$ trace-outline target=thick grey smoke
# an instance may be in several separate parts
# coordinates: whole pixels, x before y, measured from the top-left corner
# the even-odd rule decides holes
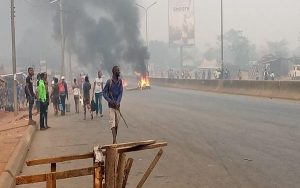
[[[139,19],[137,7],[135,5],[135,0],[65,0],[63,7],[66,38],[66,41],[70,46],[72,53],[76,54],[80,63],[85,65],[89,64],[93,66],[98,66],[101,62],[103,68],[109,72],[113,66],[122,63],[130,64],[135,71],[142,72],[146,72],[146,61],[149,57],[146,46],[145,48],[142,43],[139,30]],[[58,11],[54,19],[54,37],[60,41],[60,32],[59,13]]]

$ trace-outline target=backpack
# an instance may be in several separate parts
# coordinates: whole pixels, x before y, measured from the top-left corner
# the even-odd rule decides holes
[[[58,84],[54,84],[53,87],[53,96],[55,97],[59,97],[59,85]]]
[[[62,81],[59,85],[59,94],[65,94],[65,86],[63,82]]]

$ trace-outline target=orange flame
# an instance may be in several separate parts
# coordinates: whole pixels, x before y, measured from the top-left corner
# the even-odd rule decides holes
[[[140,79],[138,84],[140,88],[150,87],[150,81],[148,77],[146,75],[145,77],[141,77],[141,79]]]

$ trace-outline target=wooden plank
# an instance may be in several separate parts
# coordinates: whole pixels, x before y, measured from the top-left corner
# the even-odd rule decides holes
[[[132,142],[124,143],[114,144],[101,146],[101,149],[105,149],[109,147],[117,147],[115,148],[123,147],[127,147],[131,146],[133,147],[145,145],[148,145],[156,143],[156,141],[154,140],[146,140],[148,141]]]
[[[131,146],[127,147],[124,147],[118,148],[118,153],[123,153],[137,151],[145,150],[150,149],[158,148],[162,147],[167,146],[167,142],[159,142],[161,143],[157,143],[145,146],[129,147]]]
[[[140,181],[137,186],[137,188],[141,188],[144,184],[147,179],[153,170],[154,168],[157,164],[163,153],[163,151],[161,148],[155,157],[154,160],[153,160],[148,168]]]
[[[41,165],[44,164],[56,163],[68,161],[73,160],[86,159],[95,157],[93,152],[89,152],[91,153],[88,153],[80,155],[72,155],[59,157],[47,158],[42,159],[30,160],[26,162],[27,166]]]
[[[51,163],[51,172],[56,172],[56,163]],[[53,176],[53,187],[56,187],[56,177],[54,173]]]
[[[105,182],[106,188],[116,188],[116,175],[117,159],[118,155],[117,150],[115,147],[109,147],[107,148],[106,149],[105,169]]]
[[[46,180],[46,174],[40,174],[38,175],[34,175],[24,176],[20,176],[16,177],[16,185],[28,184],[41,182],[45,182]]]
[[[126,165],[126,155],[127,154],[123,153],[119,156],[118,166],[117,169],[117,188],[122,188],[123,181],[124,177],[124,172]]]
[[[56,179],[64,179],[76,177],[92,175],[95,168],[99,167],[97,166],[95,167],[93,167],[78,169],[71,170],[59,172],[53,172],[44,174],[34,175],[24,176],[20,176],[16,177],[16,185],[27,184],[42,182],[45,182],[47,177],[45,177],[49,174],[55,175]]]
[[[128,177],[133,163],[133,159],[131,158],[130,157],[127,161],[126,166],[124,172],[124,176],[122,186],[122,188],[125,188],[127,183]]]
[[[54,173],[56,174],[56,179],[64,179],[76,177],[92,175],[94,171],[94,169],[97,167],[91,167],[87,168],[71,170],[62,172],[58,172]]]

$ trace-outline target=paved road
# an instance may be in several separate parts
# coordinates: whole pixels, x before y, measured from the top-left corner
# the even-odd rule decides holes
[[[167,141],[169,145],[165,150],[163,157],[144,187],[172,188],[193,187],[207,187],[211,188],[224,187],[232,188],[237,187],[285,188],[300,187],[300,102],[211,93],[185,90],[154,87],[150,90],[126,92],[123,103],[122,109],[130,128],[121,127],[119,138],[119,142],[155,139]],[[84,153],[91,151],[94,145],[111,143],[111,137],[106,113],[103,119],[98,119],[83,121],[81,116],[73,114],[58,118],[52,117],[49,121],[52,128],[43,132],[38,132],[28,156],[29,159],[70,154]],[[135,161],[129,181],[129,187],[134,187],[146,167],[155,155],[155,150],[133,154]],[[58,187],[91,187],[91,176],[69,180],[59,181]],[[75,163],[67,163],[59,165],[58,170],[82,167],[89,165],[89,161],[79,161]],[[33,167],[24,167],[23,174],[29,174],[50,171],[49,166]],[[36,187],[45,187],[45,184],[35,184]],[[22,187],[35,187],[31,186],[21,186]]]

